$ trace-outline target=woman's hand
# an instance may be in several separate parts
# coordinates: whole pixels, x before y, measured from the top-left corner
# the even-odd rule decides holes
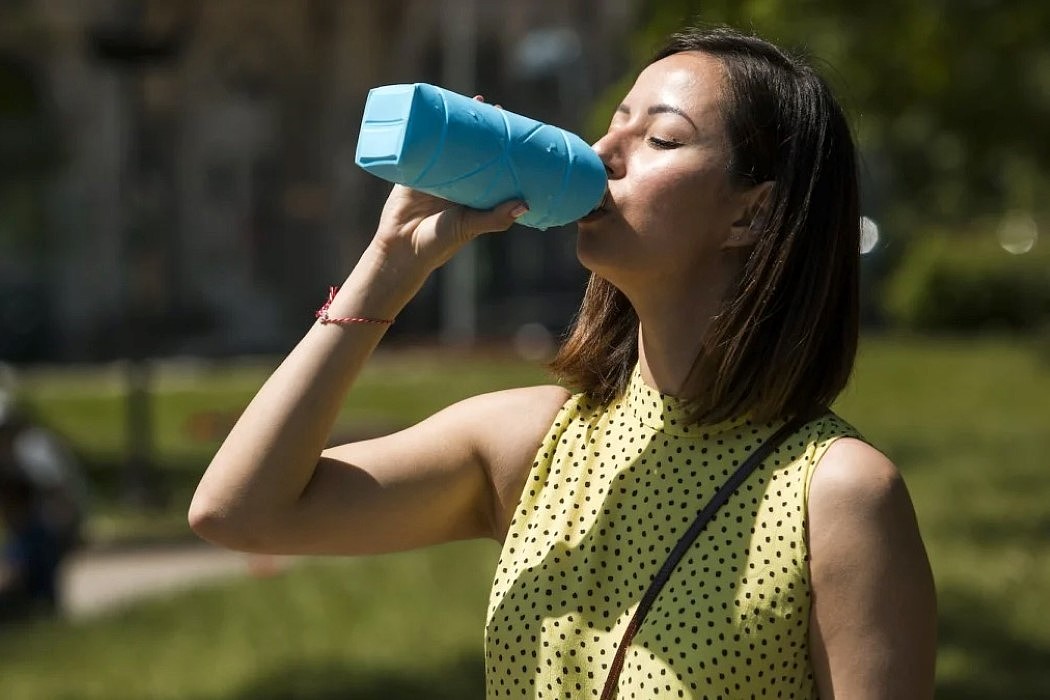
[[[447,262],[458,249],[482,233],[506,230],[517,218],[529,210],[522,201],[508,201],[488,211],[475,210],[399,185],[395,185],[384,206],[377,232],[373,243],[387,259],[397,259],[401,264],[419,268],[427,274]]]

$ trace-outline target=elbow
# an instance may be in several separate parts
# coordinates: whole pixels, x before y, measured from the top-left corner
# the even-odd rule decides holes
[[[191,502],[187,517],[189,526],[194,533],[202,539],[214,544],[225,547],[230,547],[230,534],[232,529],[228,518],[224,517],[223,509],[216,504],[201,496],[199,491]]]
[[[222,504],[203,496],[198,492],[191,503],[187,516],[189,527],[200,538],[219,547],[243,552],[260,552],[266,551],[255,530],[243,517],[239,517]]]

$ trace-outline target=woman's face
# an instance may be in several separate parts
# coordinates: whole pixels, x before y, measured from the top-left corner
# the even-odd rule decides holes
[[[613,117],[607,134],[593,146],[609,169],[609,200],[602,211],[579,222],[578,256],[584,265],[616,284],[639,275],[649,280],[656,274],[669,281],[677,274],[693,279],[710,274],[712,265],[723,265],[731,228],[747,213],[747,192],[733,187],[729,180],[727,139],[721,111],[724,71],[718,59],[699,52],[678,53],[653,63],[643,71]]]

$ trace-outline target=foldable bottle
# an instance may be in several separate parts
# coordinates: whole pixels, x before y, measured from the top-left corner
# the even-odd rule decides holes
[[[601,203],[607,184],[606,168],[596,153],[578,135],[429,84],[418,83],[383,86],[370,90],[365,106],[355,159],[357,164],[375,176],[478,209],[487,209],[511,199],[524,199],[531,209],[517,223],[540,229],[566,224],[585,216]]]

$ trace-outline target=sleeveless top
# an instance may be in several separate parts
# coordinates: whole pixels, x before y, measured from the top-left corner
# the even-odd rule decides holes
[[[571,698],[599,697],[618,643],[640,599],[675,544],[735,467],[782,425],[782,420],[760,425],[744,418],[714,425],[687,425],[689,405],[646,386],[636,365],[625,396],[604,407],[580,393],[565,402],[536,455],[503,546],[490,596],[485,631],[486,697]],[[810,594],[806,525],[808,487],[814,466],[835,439],[858,432],[831,412],[786,439],[719,510],[687,552],[659,594],[627,652],[618,687],[618,698],[816,698],[808,645]]]

